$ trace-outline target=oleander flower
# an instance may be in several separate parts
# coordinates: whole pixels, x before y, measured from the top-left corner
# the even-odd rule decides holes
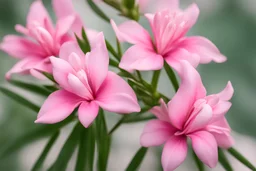
[[[146,125],[141,136],[141,145],[147,147],[165,144],[162,153],[162,165],[165,171],[171,171],[175,169],[185,160],[187,153],[187,139],[190,138],[193,150],[201,161],[210,167],[215,167],[218,160],[218,146],[222,148],[228,148],[232,146],[233,140],[230,134],[231,130],[225,118],[225,115],[232,105],[229,101],[233,95],[234,90],[230,82],[229,82],[224,90],[217,94],[206,96],[206,91],[203,85],[200,77],[197,71],[186,61],[181,61],[181,79],[182,79],[180,87],[177,93],[168,104],[168,106],[161,100],[161,107],[155,107],[150,111],[158,118],[155,120],[149,121]]]
[[[105,41],[103,34],[99,33],[94,39],[91,44],[92,50],[85,55],[78,46],[76,42],[68,42],[63,45],[60,50],[60,58],[52,57],[50,59],[53,66],[53,74],[54,78],[61,88],[61,89],[51,94],[44,103],[39,112],[36,123],[46,123],[51,124],[59,122],[63,120],[70,115],[75,108],[79,106],[78,113],[78,117],[81,123],[86,127],[88,127],[98,115],[99,107],[111,112],[120,113],[140,112],[140,108],[135,94],[129,85],[120,77],[116,74],[108,70],[109,59],[108,52],[106,48]]]
[[[180,10],[164,10],[160,11],[155,14],[145,14],[150,24],[153,34],[153,38],[151,38],[150,33],[135,21],[128,21],[118,26],[117,26],[112,19],[111,23],[118,39],[122,42],[127,42],[134,45],[128,49],[123,56],[119,66],[127,71],[140,70],[158,70],[162,68],[165,61],[176,70],[178,70],[179,62],[182,60],[187,60],[195,67],[200,63],[208,63],[212,61],[220,63],[226,61],[226,57],[222,55],[214,44],[206,38],[198,36],[187,37],[186,34],[196,22],[199,14],[199,10],[196,4],[193,4],[184,11]]]
[[[79,16],[75,11],[72,4],[72,0],[52,0],[55,13],[57,17],[57,22],[55,27],[50,17],[41,0],[36,0],[31,6],[27,16],[27,23],[25,27],[21,25],[17,24],[15,27],[16,31],[24,35],[25,36],[12,35],[8,35],[4,37],[3,41],[0,45],[0,49],[8,54],[13,57],[19,59],[19,62],[6,74],[6,78],[9,79],[12,73],[16,73],[31,74],[40,78],[40,74],[32,69],[36,69],[52,73],[52,67],[49,58],[51,56],[59,56],[59,50],[62,44],[68,41],[75,40],[73,31],[79,35],[83,26],[82,22]]]

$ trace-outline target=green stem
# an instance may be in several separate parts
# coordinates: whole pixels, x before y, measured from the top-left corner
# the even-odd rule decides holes
[[[164,65],[164,67],[169,78],[176,92],[177,92],[179,88],[179,84],[175,74],[171,67],[165,62]]]
[[[253,171],[256,171],[256,169],[254,165],[249,162],[246,158],[235,149],[234,148],[230,148],[229,150],[228,148],[228,152],[238,160]]]
[[[199,159],[195,153],[193,151],[193,157],[195,162],[198,169],[198,171],[204,171],[205,169],[203,164]]]
[[[157,91],[157,87],[160,75],[161,71],[162,70],[156,70],[158,71],[154,71],[151,83],[154,93],[155,92]]]
[[[122,48],[120,43],[118,39],[116,39],[117,48],[119,57],[121,58],[123,54],[122,53]]]
[[[233,169],[225,155],[222,149],[219,148],[218,150],[218,154],[219,162],[223,167],[223,169],[224,167],[226,171],[233,171]]]

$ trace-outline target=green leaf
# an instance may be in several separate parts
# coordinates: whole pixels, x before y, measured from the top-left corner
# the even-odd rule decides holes
[[[256,169],[254,165],[250,162],[241,154],[235,149],[234,148],[230,148],[229,147],[228,152],[233,156],[239,161],[249,168],[253,171],[256,171]]]
[[[94,125],[91,125],[89,128],[85,129],[82,130],[80,137],[79,148],[76,165],[75,171],[93,171],[94,162],[95,144],[95,136]]]
[[[9,155],[13,154],[13,153],[21,148],[26,145],[33,142],[34,141],[45,137],[51,135],[55,130],[55,132],[72,121],[74,117],[73,113],[72,115],[68,117],[68,118],[61,122],[53,125],[36,125],[34,129],[31,131],[23,131],[26,133],[8,142],[8,144],[1,146],[0,151],[0,159]]]
[[[118,62],[114,61],[116,60],[110,59],[109,58],[110,62],[109,60],[109,65],[110,65],[114,67],[118,68],[119,66]]]
[[[119,61],[120,61],[121,56],[119,56],[110,43],[106,40],[105,40],[108,51]]]
[[[107,169],[108,158],[110,149],[111,141],[111,139],[109,135],[108,134],[107,126],[106,123],[103,110],[101,109],[100,108],[99,114],[96,119],[96,128],[97,132],[96,136],[97,138],[98,156],[98,170],[101,171],[106,171]]]
[[[80,48],[84,53],[85,55],[87,53],[86,46],[85,42],[82,40],[75,34],[76,39],[78,44]]]
[[[74,128],[70,135],[66,141],[59,154],[56,161],[55,162],[49,170],[50,171],[65,171],[67,167],[68,163],[72,156],[78,143],[79,138],[82,130],[85,129],[79,122]]]
[[[222,168],[225,168],[226,171],[233,171],[233,169],[225,155],[222,149],[219,148],[218,151],[218,156],[220,164],[224,167]]]
[[[27,90],[34,93],[45,96],[48,96],[53,92],[49,90],[44,87],[43,87],[39,85],[28,83],[23,82],[18,80],[9,80],[9,83],[13,85],[23,89],[26,90]]]
[[[141,147],[137,152],[130,163],[126,169],[126,171],[134,171],[138,170],[146,154],[147,150],[147,148],[143,147]]]
[[[36,171],[40,170],[50,150],[53,145],[57,139],[60,133],[58,130],[51,138],[45,147],[42,153],[35,164],[32,169],[32,171]]]
[[[88,5],[89,5],[94,12],[100,17],[107,22],[110,22],[110,20],[104,12],[92,1],[94,0],[87,0]]]
[[[123,0],[122,3],[127,9],[133,9],[135,5],[135,0]]]
[[[168,77],[170,80],[176,92],[177,92],[179,88],[179,84],[175,74],[171,67],[165,62],[164,65],[165,70],[168,76]]]
[[[141,116],[127,119],[122,123],[134,123],[139,122],[146,121],[154,119],[155,119],[157,118],[153,115],[151,116]]]
[[[36,112],[38,112],[40,109],[40,107],[34,104],[25,98],[18,94],[10,90],[9,90],[6,88],[0,86],[0,91],[4,94],[11,98],[17,102],[27,107]]]
[[[52,74],[38,70],[36,70],[40,72],[51,81],[52,81],[52,82],[57,84],[57,83],[54,78]]]
[[[198,171],[204,171],[205,169],[204,165],[199,159],[193,150],[193,157],[196,165],[198,169]]]

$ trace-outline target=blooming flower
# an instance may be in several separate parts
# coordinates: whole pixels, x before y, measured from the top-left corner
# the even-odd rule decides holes
[[[121,60],[120,67],[128,71],[137,70],[160,70],[163,66],[164,60],[170,65],[177,70],[181,60],[187,60],[195,67],[200,63],[208,63],[212,61],[218,62],[220,63],[225,61],[226,57],[222,55],[214,44],[206,38],[198,36],[186,37],[185,35],[188,31],[195,23],[199,14],[199,9],[195,3],[184,11],[178,10],[164,10],[160,11],[155,14],[145,14],[150,24],[153,34],[153,41],[151,38],[149,33],[140,25],[134,21],[128,21],[122,24],[117,27],[117,26],[112,19],[111,23],[119,40],[128,42],[134,45],[126,51]]]
[[[100,107],[111,112],[124,113],[139,112],[140,108],[135,94],[128,84],[120,77],[116,74],[108,70],[109,59],[104,37],[102,33],[99,33],[91,44],[92,50],[85,55],[83,54],[76,42],[68,42],[63,45],[60,50],[60,58],[52,57],[50,59],[53,66],[53,76],[62,89],[51,94],[42,106],[37,118],[36,123],[48,123],[50,124],[62,121],[71,114],[74,109],[79,106],[78,117],[81,123],[86,127],[87,127],[91,124],[98,114],[99,107]]]
[[[71,40],[75,40],[72,32],[80,33],[83,25],[81,20],[77,13],[74,10],[72,4],[72,0],[53,0],[53,5],[55,12],[57,16],[57,22],[55,28],[41,0],[36,0],[31,6],[27,18],[26,28],[19,24],[15,26],[16,31],[24,35],[25,36],[9,35],[5,36],[0,46],[0,49],[4,51],[11,56],[19,59],[20,61],[6,74],[6,78],[9,79],[12,73],[23,73],[28,74],[30,73],[36,76],[39,76],[38,73],[31,69],[36,69],[48,72],[51,72],[52,69],[49,58],[51,56],[58,56],[59,52],[60,46],[64,43]]]
[[[150,111],[158,118],[147,123],[141,136],[141,145],[147,147],[165,144],[163,149],[162,158],[162,164],[165,171],[171,171],[175,169],[185,160],[187,153],[187,138],[190,138],[192,142],[192,146],[194,151],[200,160],[210,167],[215,167],[218,160],[218,152],[217,147],[228,148],[233,144],[233,140],[230,135],[231,130],[224,116],[231,106],[230,100],[233,95],[233,88],[230,82],[229,82],[224,90],[217,94],[206,96],[206,91],[203,85],[200,77],[197,71],[186,61],[181,61],[181,79],[182,79],[180,87],[177,93],[168,104],[168,106],[161,100],[161,107],[155,107]]]

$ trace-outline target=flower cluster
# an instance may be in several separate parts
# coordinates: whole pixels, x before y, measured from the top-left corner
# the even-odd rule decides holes
[[[200,160],[210,167],[215,167],[218,160],[218,148],[230,148],[233,144],[233,140],[230,135],[231,129],[228,124],[225,115],[231,107],[231,99],[234,91],[230,81],[224,90],[217,94],[206,95],[206,91],[199,74],[195,68],[200,64],[206,64],[213,61],[219,63],[226,62],[226,58],[211,41],[204,37],[198,36],[186,36],[187,32],[193,27],[199,17],[199,7],[194,3],[185,10],[179,9],[177,0],[169,1],[172,6],[165,9],[159,7],[155,13],[144,14],[150,25],[153,36],[137,22],[130,20],[118,25],[112,19],[110,22],[119,42],[127,42],[133,45],[122,55],[119,66],[115,66],[122,72],[134,76],[127,79],[136,83],[134,72],[161,70],[165,64],[175,70],[180,78],[181,82],[178,90],[171,100],[164,100],[159,95],[155,97],[153,93],[160,95],[151,91],[153,100],[160,101],[160,106],[150,105],[138,97],[137,89],[130,85],[119,75],[109,70],[109,56],[103,33],[98,33],[87,28],[85,34],[81,31],[84,26],[80,17],[73,7],[71,0],[52,0],[55,13],[57,17],[56,25],[54,25],[41,0],[36,0],[31,6],[27,18],[27,23],[26,27],[19,25],[15,26],[16,31],[24,36],[7,35],[0,44],[0,49],[10,55],[20,60],[6,75],[6,79],[11,79],[11,74],[15,73],[30,74],[38,78],[45,78],[42,73],[52,74],[58,90],[54,92],[46,99],[39,112],[36,123],[53,124],[64,120],[78,107],[78,118],[84,127],[88,128],[93,122],[97,116],[100,108],[114,113],[125,114],[140,112],[141,108],[137,99],[152,109],[149,111],[157,117],[146,124],[140,139],[141,145],[145,147],[164,145],[162,156],[162,165],[165,171],[171,171],[177,168],[186,158],[189,143],[187,139],[191,140],[193,150]],[[76,41],[86,37],[87,41],[87,52],[83,51],[81,45]],[[135,1],[134,7],[146,7],[148,1]],[[141,85],[147,85],[143,79]],[[95,0],[94,4],[100,2]]]

